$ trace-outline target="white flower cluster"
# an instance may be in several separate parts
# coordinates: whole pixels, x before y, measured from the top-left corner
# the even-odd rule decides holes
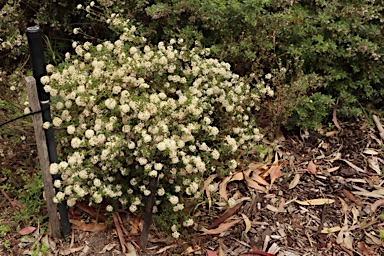
[[[66,199],[69,205],[81,200],[89,199],[91,203],[100,203],[105,199],[118,201],[132,212],[139,210],[143,204],[141,200],[150,195],[149,182],[150,178],[158,178],[159,184],[156,192],[157,203],[167,205],[176,212],[182,212],[185,208],[183,194],[192,199],[201,197],[201,187],[203,179],[217,170],[236,170],[239,151],[255,151],[262,136],[257,128],[250,112],[250,108],[257,108],[261,96],[260,87],[252,87],[246,80],[230,71],[230,65],[209,57],[209,49],[187,46],[182,39],[172,41],[167,44],[162,42],[155,47],[146,45],[146,39],[135,35],[136,28],[127,21],[114,17],[115,30],[121,29],[120,38],[114,42],[106,42],[96,45],[87,42],[83,44],[73,43],[76,55],[66,54],[66,63],[57,67],[50,66],[50,75],[42,78],[46,89],[58,95],[52,98],[54,110],[53,126],[65,128],[57,132],[63,153],[67,158],[65,162],[58,164],[52,164],[50,170],[52,174],[61,173],[63,181],[54,185],[62,190],[55,196],[55,202]],[[183,226],[192,226],[193,220],[183,222]],[[172,235],[177,238],[180,234],[175,230]],[[113,211],[113,206],[107,206],[107,211]]]

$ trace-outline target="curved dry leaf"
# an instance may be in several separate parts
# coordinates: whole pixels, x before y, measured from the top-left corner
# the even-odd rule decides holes
[[[353,214],[353,218],[352,225],[354,225],[358,222],[359,212],[355,206],[353,206],[351,210],[352,214]]]
[[[266,188],[261,186],[255,181],[245,174],[244,173],[244,177],[246,182],[248,186],[249,187],[250,187],[263,192],[267,191],[267,189]]]
[[[331,204],[335,202],[336,201],[332,199],[322,198],[318,198],[320,199],[315,199],[303,201],[297,200],[295,202],[301,205],[318,205]]]
[[[251,223],[249,219],[246,215],[242,213],[243,214],[241,214],[245,223],[245,227],[246,226],[244,233],[245,231],[245,235],[251,228]]]
[[[33,233],[36,229],[36,227],[28,226],[30,227],[26,227],[20,230],[19,233],[21,235],[27,235]]]
[[[270,184],[258,174],[260,174],[260,172],[253,171],[251,170],[246,170],[248,171],[243,172],[249,176],[247,177],[249,177],[258,183],[262,185],[267,186]]]
[[[270,172],[270,178],[271,180],[270,185],[272,185],[277,178],[281,177],[282,174],[281,170],[281,166],[273,166],[275,167],[271,167]]]
[[[228,199],[227,193],[226,190],[227,185],[230,180],[231,177],[226,177],[219,185],[219,193],[221,197],[227,201]]]
[[[226,191],[227,184],[232,181],[239,181],[244,179],[244,175],[243,172],[237,172],[231,176],[227,177],[220,183],[219,188],[219,192],[220,196],[226,200],[227,202],[228,198]]]
[[[376,201],[374,201],[376,202],[371,205],[371,210],[373,214],[377,209],[379,207],[383,205],[384,205],[384,199],[380,199]]]
[[[333,167],[329,169],[326,170],[330,173],[333,172],[339,169],[341,167],[339,166],[335,166],[337,167]]]
[[[294,179],[290,182],[289,189],[293,189],[298,183],[300,181],[301,175],[297,173],[297,175],[296,173]]]
[[[203,235],[210,234],[220,234],[225,231],[226,231],[233,226],[239,222],[241,221],[239,220],[235,220],[233,221],[221,224],[220,226],[214,229],[207,229],[203,227],[201,230],[202,232],[203,230]]]

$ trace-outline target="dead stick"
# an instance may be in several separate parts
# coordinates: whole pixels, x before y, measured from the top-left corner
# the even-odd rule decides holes
[[[150,180],[149,187],[151,193],[148,197],[148,201],[147,201],[145,210],[144,215],[144,221],[143,230],[140,239],[140,245],[141,245],[143,249],[145,249],[147,245],[150,227],[152,220],[152,215],[153,207],[155,202],[157,183],[157,178],[153,178]]]
[[[335,126],[340,130],[342,130],[342,129],[338,122],[337,117],[337,111],[339,99],[337,99],[336,103],[333,108],[333,116],[332,120]]]
[[[379,130],[380,137],[384,140],[384,130],[381,123],[379,119],[376,115],[373,115],[373,121],[374,121],[376,125],[378,130]]]
[[[46,139],[45,134],[43,128],[43,124],[42,113],[32,115],[33,124],[34,128],[39,159],[40,167],[42,174],[44,189],[46,197],[46,201],[48,212],[49,222],[51,229],[52,236],[55,238],[59,238],[61,233],[60,230],[60,225],[59,221],[57,217],[57,209],[56,205],[53,200],[55,192],[53,187],[52,176],[49,171],[50,167],[50,164]],[[25,77],[28,96],[28,100],[32,111],[40,111],[40,104],[36,88],[36,80],[32,77]]]
[[[321,217],[321,221],[317,231],[314,235],[313,237],[315,238],[319,235],[323,228],[325,220],[325,215],[327,204],[324,204],[323,207]]]
[[[223,222],[231,216],[235,214],[239,209],[242,206],[243,202],[241,202],[226,212],[212,223],[208,228],[208,229],[212,229],[217,227]]]
[[[122,251],[125,255],[127,248],[125,244],[125,240],[120,226],[121,225],[119,221],[118,213],[116,211],[113,215],[113,218],[115,225],[119,240],[122,248]]]

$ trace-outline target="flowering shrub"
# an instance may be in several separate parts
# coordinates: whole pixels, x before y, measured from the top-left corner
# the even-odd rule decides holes
[[[47,65],[48,76],[41,77],[44,88],[54,99],[53,126],[58,128],[58,140],[66,161],[51,165],[51,174],[61,173],[63,180],[54,183],[59,190],[54,201],[66,200],[70,207],[78,201],[89,200],[90,204],[110,203],[106,210],[113,211],[120,203],[134,213],[143,206],[150,191],[148,186],[150,177],[155,177],[159,180],[154,213],[161,207],[169,207],[175,214],[182,213],[186,202],[201,198],[201,186],[204,178],[213,173],[225,174],[235,169],[240,153],[257,152],[258,143],[262,137],[250,113],[258,108],[260,98],[266,94],[272,95],[273,91],[261,83],[251,86],[246,79],[231,72],[230,65],[209,57],[210,50],[202,48],[198,41],[193,45],[186,45],[183,39],[173,39],[168,43],[161,42],[155,47],[146,44],[146,39],[135,34],[136,27],[112,14],[110,22],[113,30],[120,31],[119,39],[114,42],[106,41],[97,45],[87,42],[83,44],[73,43],[76,55],[66,54],[66,61],[58,66]],[[193,221],[185,217],[179,221],[190,227]],[[172,229],[174,237],[179,237],[175,225]]]

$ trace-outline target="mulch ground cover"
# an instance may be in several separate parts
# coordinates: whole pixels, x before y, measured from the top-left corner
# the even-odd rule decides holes
[[[212,202],[210,208],[206,202],[195,210],[196,223],[194,227],[183,231],[189,238],[176,240],[165,235],[152,226],[147,247],[144,251],[139,245],[142,224],[141,217],[122,211],[105,223],[96,223],[91,210],[79,203],[70,213],[73,231],[70,237],[57,242],[45,234],[40,234],[38,228],[26,230],[27,237],[15,231],[9,231],[0,240],[9,241],[11,249],[0,245],[0,255],[25,255],[32,254],[32,246],[39,242],[47,243],[48,255],[246,255],[277,255],[281,256],[318,255],[384,255],[384,177],[383,173],[384,159],[383,141],[374,123],[370,124],[365,120],[356,120],[342,124],[343,130],[287,133],[284,140],[276,143],[269,143],[270,150],[263,163],[252,162],[229,177],[222,179],[218,191],[223,198],[231,198],[235,202],[230,209],[227,203]],[[6,191],[2,190],[4,197],[0,197],[1,218],[0,225],[12,222],[12,213],[18,209],[13,202],[17,201],[17,195],[8,195]],[[3,183],[8,181],[3,177]]]

